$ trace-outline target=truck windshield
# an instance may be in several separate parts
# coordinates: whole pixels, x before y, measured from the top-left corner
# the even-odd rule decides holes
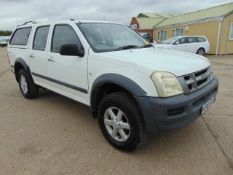
[[[120,24],[104,23],[79,23],[77,24],[84,36],[87,40],[92,48],[95,52],[103,52],[114,51],[130,49],[135,49],[139,48],[148,47],[151,45],[146,41],[138,34],[128,27]]]

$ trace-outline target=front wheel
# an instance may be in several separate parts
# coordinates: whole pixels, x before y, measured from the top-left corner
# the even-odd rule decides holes
[[[98,119],[101,130],[103,134],[109,143],[119,150],[128,151],[132,151],[137,147],[139,143],[145,143],[147,136],[144,127],[144,123],[142,117],[138,108],[136,104],[132,98],[128,94],[120,92],[116,92],[118,93],[113,93],[106,96],[102,101],[99,106],[98,115]]]
[[[204,56],[205,54],[205,50],[202,48],[198,49],[198,51],[196,53],[196,54]]]

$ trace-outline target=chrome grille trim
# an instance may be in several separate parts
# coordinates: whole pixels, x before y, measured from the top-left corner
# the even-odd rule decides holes
[[[188,94],[197,90],[203,87],[208,84],[208,83],[212,81],[213,77],[213,75],[211,67],[209,67],[207,68],[202,70],[189,74],[183,76],[179,78],[179,80],[184,90],[184,93],[187,94]]]

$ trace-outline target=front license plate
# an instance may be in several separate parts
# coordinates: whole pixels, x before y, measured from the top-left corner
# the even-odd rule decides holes
[[[209,107],[213,104],[215,103],[216,97],[212,97],[210,100],[205,103],[202,107],[201,114],[207,113],[205,112],[208,111]]]

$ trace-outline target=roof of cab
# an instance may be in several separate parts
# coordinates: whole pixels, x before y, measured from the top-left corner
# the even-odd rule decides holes
[[[103,23],[116,24],[125,25],[121,23],[107,21],[95,20],[77,20],[71,19],[69,20],[58,20],[42,21],[32,21],[24,22],[23,24],[17,25],[17,27],[15,28],[29,27],[41,25],[57,24],[62,23]]]

